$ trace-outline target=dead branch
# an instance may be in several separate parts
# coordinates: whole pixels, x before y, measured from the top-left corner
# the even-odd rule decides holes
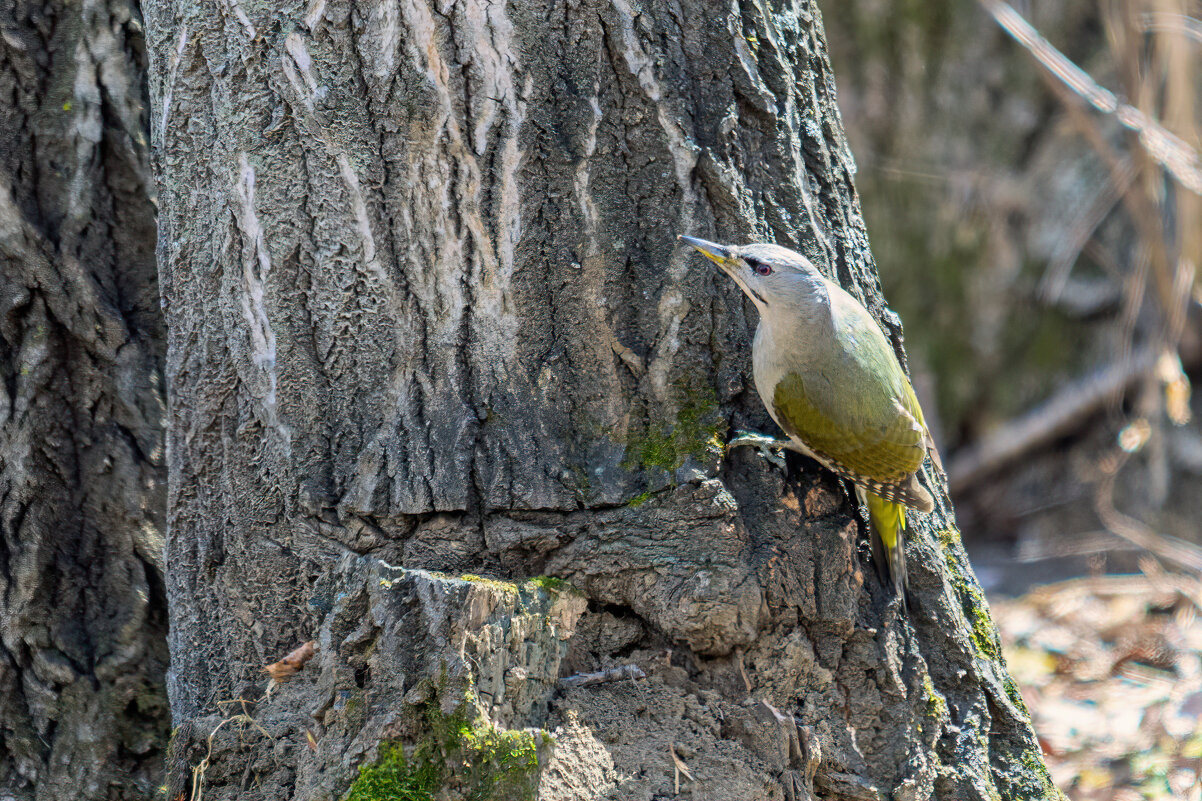
[[[559,684],[570,687],[585,687],[605,683],[616,682],[628,677],[632,680],[645,679],[647,674],[635,664],[627,664],[618,667],[591,673],[581,673],[560,679]]]
[[[963,492],[1001,468],[1076,430],[1087,418],[1136,382],[1153,375],[1159,355],[1152,347],[1136,351],[1129,360],[1105,368],[1067,386],[1046,402],[1020,417],[1001,426],[979,444],[966,449],[952,459],[948,471],[949,487],[953,493]]]
[[[280,660],[276,662],[262,667],[263,671],[269,674],[274,682],[282,683],[290,678],[302,669],[305,665],[316,653],[316,641],[307,641],[296,648]]]
[[[1140,521],[1121,512],[1114,506],[1113,491],[1115,482],[1120,469],[1128,455],[1120,451],[1116,456],[1113,466],[1107,470],[1095,497],[1095,511],[1107,530],[1161,558],[1174,563],[1198,573],[1202,573],[1202,548],[1178,538],[1156,532]]]

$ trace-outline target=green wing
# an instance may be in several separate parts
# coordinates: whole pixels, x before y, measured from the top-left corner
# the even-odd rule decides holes
[[[785,374],[775,387],[772,401],[777,418],[788,434],[802,441],[811,451],[851,474],[884,484],[898,483],[919,470],[926,452],[926,431],[918,401],[887,340],[867,312],[854,309],[840,321],[840,346],[825,361]]]
[[[813,452],[852,473],[885,484],[901,481],[919,469],[925,454],[925,434],[916,416],[904,407],[917,406],[916,401],[904,398],[893,414],[869,417],[855,414],[855,410],[822,403],[807,390],[806,382],[796,373],[789,373],[776,385],[773,401],[778,419],[788,434],[797,437]]]

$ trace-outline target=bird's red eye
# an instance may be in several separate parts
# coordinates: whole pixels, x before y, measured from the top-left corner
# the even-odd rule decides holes
[[[758,261],[749,262],[749,263],[753,270],[760,276],[767,276],[772,274],[773,270],[771,266],[765,263]]]

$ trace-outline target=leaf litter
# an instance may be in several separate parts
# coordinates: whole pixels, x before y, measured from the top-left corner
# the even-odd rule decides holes
[[[1021,688],[1055,784],[1073,801],[1202,801],[1202,589],[1200,579],[1164,572],[1157,563],[1147,562],[1143,574],[1081,578],[1041,587],[1019,598],[991,600],[1010,672]]]

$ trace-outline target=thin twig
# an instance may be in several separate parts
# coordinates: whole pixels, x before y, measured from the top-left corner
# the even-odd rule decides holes
[[[674,744],[670,744],[669,751],[675,767],[674,794],[679,796],[679,780],[682,773],[691,783],[696,781],[687,766],[675,751]]]
[[[1039,289],[1046,302],[1056,302],[1064,291],[1073,265],[1078,261],[1080,254],[1117,203],[1126,194],[1136,175],[1136,169],[1129,159],[1118,164],[1121,169],[1111,172],[1110,177],[1091,204],[1082,208],[1069,229],[1068,235],[1061,243],[1050,262]]]
[[[228,723],[234,722],[243,723],[249,723],[257,729],[266,737],[271,740],[276,739],[248,714],[244,713],[228,717],[219,722],[207,738],[207,752],[205,756],[197,766],[193,768],[193,779],[191,796],[192,801],[202,801],[204,778],[206,772],[211,763],[214,739],[218,732]]]
[[[1158,295],[1163,306],[1169,304],[1168,258],[1165,241],[1164,209],[1159,206],[1155,196],[1149,196],[1144,182],[1139,181],[1139,175],[1149,167],[1146,153],[1140,152],[1141,158],[1133,159],[1123,156],[1117,151],[1096,120],[1090,116],[1065,86],[1049,74],[1047,82],[1051,90],[1061,99],[1068,118],[1077,132],[1084,138],[1107,169],[1113,185],[1124,187],[1120,197],[1137,230],[1144,257],[1151,260],[1155,271]],[[1124,174],[1133,168],[1135,172],[1130,180],[1124,180]]]
[[[1020,563],[1030,563],[1050,559],[1110,553],[1118,551],[1142,550],[1105,529],[1051,537],[1029,538],[1020,541],[1015,552],[1015,560]]]
[[[1167,33],[1177,33],[1202,44],[1202,22],[1192,17],[1182,14],[1163,12],[1152,12],[1141,15],[1141,19],[1146,32]]]
[[[626,678],[633,680],[646,679],[646,673],[635,664],[627,664],[618,667],[591,673],[580,673],[560,679],[558,683],[564,686],[573,687],[585,687],[599,684],[616,682]]]
[[[1140,521],[1117,510],[1114,504],[1113,492],[1117,476],[1130,454],[1120,451],[1115,454],[1112,465],[1107,470],[1095,496],[1095,511],[1107,530],[1161,558],[1172,562],[1198,573],[1202,573],[1202,548],[1172,536],[1157,533]]]

